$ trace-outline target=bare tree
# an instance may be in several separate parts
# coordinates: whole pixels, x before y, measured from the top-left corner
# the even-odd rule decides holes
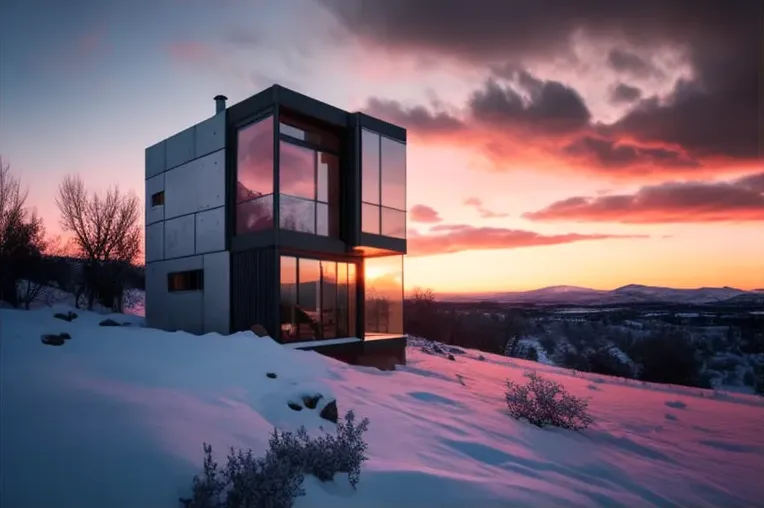
[[[88,308],[91,309],[97,297],[103,304],[121,311],[124,288],[124,276],[126,267],[137,260],[140,250],[139,199],[134,193],[124,193],[115,185],[102,194],[88,191],[81,177],[68,174],[60,185],[56,203],[61,214],[61,226],[63,231],[72,234],[75,251],[84,262],[83,268],[84,290],[86,294]]]
[[[0,299],[17,306],[19,299],[19,281],[23,276],[28,280],[27,290],[31,284],[30,279],[35,276],[45,246],[43,222],[32,209],[31,212],[26,206],[27,192],[22,189],[20,179],[11,173],[9,164],[0,157]],[[27,298],[38,297],[41,291],[27,293]],[[45,283],[39,280],[34,283]]]

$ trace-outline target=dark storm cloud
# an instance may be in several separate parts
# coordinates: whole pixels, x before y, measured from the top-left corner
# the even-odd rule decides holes
[[[520,94],[509,86],[503,86],[490,78],[480,90],[475,91],[469,101],[469,108],[473,117],[478,120],[500,124],[519,125],[547,132],[567,132],[586,126],[589,122],[591,116],[583,100],[576,91],[558,82],[538,80],[526,72],[520,72],[517,76],[518,85],[531,97],[525,102]]]
[[[585,158],[590,162],[605,167],[612,168],[651,164],[662,167],[697,167],[698,163],[680,152],[665,148],[640,146],[635,144],[590,136],[584,136],[565,146],[564,152],[572,156],[577,156]]]
[[[762,57],[762,3],[757,1],[687,0],[600,0],[527,2],[518,0],[484,0],[478,7],[462,0],[322,0],[352,32],[367,42],[403,52],[420,51],[460,59],[467,64],[492,68],[507,62],[515,64],[569,55],[572,35],[581,30],[590,37],[619,42],[620,53],[611,54],[611,64],[633,73],[649,72],[649,62],[638,61],[622,49],[628,46],[655,49],[666,46],[686,47],[695,78],[694,83],[679,83],[668,101],[642,100],[634,110],[614,125],[610,132],[644,141],[679,145],[694,157],[723,156],[749,160],[760,158],[761,123],[759,115]],[[524,119],[534,118],[520,110],[514,99],[490,83],[476,92],[476,110],[493,102],[500,111],[525,114]]]
[[[642,93],[639,88],[621,83],[620,83],[612,90],[611,101],[616,104],[632,103],[638,100],[642,97]]]
[[[529,133],[546,134],[561,134],[575,131],[588,126],[591,116],[583,100],[575,90],[557,82],[539,80],[523,70],[513,73],[513,84],[503,84],[492,78],[485,81],[480,89],[473,92],[468,101],[464,120],[443,111],[433,111],[423,106],[406,107],[399,102],[373,98],[369,100],[365,109],[372,114],[401,125],[421,134],[445,134],[456,133],[469,129],[471,124],[519,130]],[[520,91],[526,96],[521,96]]]
[[[419,132],[437,133],[457,131],[465,127],[461,120],[447,113],[431,111],[423,106],[418,106],[407,108],[397,101],[375,98],[371,98],[367,104],[366,109],[370,112],[391,122],[401,125],[405,125],[409,128]]]

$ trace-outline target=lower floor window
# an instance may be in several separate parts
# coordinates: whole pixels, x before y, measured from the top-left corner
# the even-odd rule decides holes
[[[356,336],[355,320],[357,300],[355,263],[349,263],[285,256],[281,256],[280,261],[281,278],[280,283],[280,330],[281,338],[284,342],[352,337]]]
[[[370,336],[374,335],[403,334],[403,256],[399,255],[367,258],[364,263],[364,299],[365,335]]]
[[[204,271],[201,269],[186,271],[168,273],[168,291],[171,292],[190,291],[203,290],[204,284]]]

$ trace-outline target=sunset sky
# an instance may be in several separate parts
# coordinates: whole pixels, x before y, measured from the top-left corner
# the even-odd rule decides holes
[[[762,6],[758,1],[584,0],[580,1],[448,0],[28,0],[4,3],[0,10],[0,152],[30,189],[30,199],[55,235],[59,218],[54,202],[58,184],[66,173],[80,173],[94,190],[116,183],[144,196],[144,148],[214,114],[213,95],[226,94],[231,105],[276,82],[347,110],[362,110],[408,128],[409,255],[406,260],[406,287],[425,286],[440,291],[522,290],[560,284],[608,289],[631,283],[685,287],[728,285],[748,289],[764,287],[764,161],[762,157]]]

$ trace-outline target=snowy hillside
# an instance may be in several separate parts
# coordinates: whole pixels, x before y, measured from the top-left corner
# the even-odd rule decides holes
[[[449,358],[410,347],[408,365],[392,372],[349,366],[311,352],[294,351],[248,333],[198,336],[142,328],[140,317],[81,312],[70,323],[52,316],[65,308],[43,308],[30,311],[0,309],[0,482],[0,505],[4,508],[70,507],[87,508],[178,508],[178,497],[190,495],[191,477],[201,471],[203,441],[220,452],[233,445],[263,453],[271,428],[293,429],[304,425],[311,433],[332,425],[319,417],[318,408],[295,411],[286,404],[306,394],[321,394],[325,402],[335,397],[341,414],[352,408],[361,417],[370,417],[368,456],[356,492],[344,480],[326,484],[308,476],[305,482],[307,496],[297,498],[294,506],[319,508],[450,507],[658,506],[729,507],[757,506],[764,497],[764,435],[764,399],[751,396],[658,385],[595,375],[585,375],[550,366],[470,351]],[[589,397],[594,424],[582,432],[538,428],[506,416],[504,379],[521,381],[528,368],[562,383],[575,395]],[[72,337],[61,346],[42,345],[40,335],[66,332]],[[107,317],[130,326],[98,326]]]

